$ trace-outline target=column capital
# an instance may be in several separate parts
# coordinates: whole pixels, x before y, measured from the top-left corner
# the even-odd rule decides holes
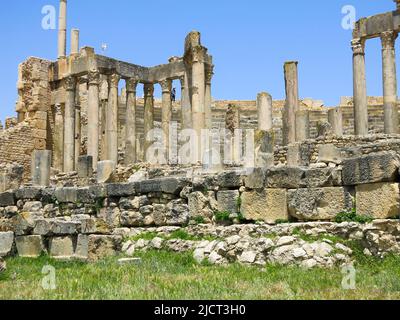
[[[159,82],[160,85],[162,89],[162,93],[170,93],[172,89],[172,81],[169,79],[165,79],[167,80],[163,80]]]
[[[386,32],[382,32],[380,36],[383,50],[384,49],[394,49],[395,43],[396,38],[397,40],[398,34],[398,33],[394,31],[384,31]]]
[[[88,74],[88,84],[91,85],[97,85],[97,87],[100,83],[100,73],[97,71],[89,71]]]
[[[147,96],[153,96],[154,92],[154,84],[152,83],[145,83],[144,86],[144,94]]]
[[[76,79],[72,76],[68,76],[70,77],[64,78],[63,82],[63,86],[66,91],[74,91],[76,86]]]
[[[114,88],[118,88],[118,85],[121,78],[120,75],[119,75],[115,73],[115,74],[110,75],[109,78],[109,83],[110,87]]]
[[[197,46],[192,49],[192,62],[204,62],[207,49],[201,46]]]
[[[206,77],[206,83],[207,85],[211,85],[212,78],[214,74],[214,66],[211,67],[206,70],[205,79]]]
[[[129,93],[136,93],[137,86],[138,82],[138,80],[134,78],[130,78],[125,80],[126,86],[126,92]]]
[[[184,76],[180,76],[179,79],[181,84],[181,88],[183,89],[187,88],[185,86],[185,76],[183,75]]]
[[[351,43],[352,49],[354,54],[365,54],[365,39],[361,38],[355,38],[357,39],[353,39]]]
[[[56,103],[58,104],[55,104],[55,114],[60,115],[62,115],[62,107],[60,103]]]

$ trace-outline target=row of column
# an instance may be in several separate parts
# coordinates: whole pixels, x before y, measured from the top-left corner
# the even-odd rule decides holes
[[[395,49],[395,41],[398,35],[395,31],[386,31],[381,34],[382,52],[383,82],[384,116],[384,126],[386,134],[395,134],[399,133],[399,119],[397,101],[397,81],[396,72]],[[365,60],[365,39],[360,38],[352,40],[353,60],[353,80],[354,102],[354,120],[355,134],[360,136],[368,134],[368,107],[366,81]]]

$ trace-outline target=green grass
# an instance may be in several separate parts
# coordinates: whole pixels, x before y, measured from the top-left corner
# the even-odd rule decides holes
[[[190,254],[175,254],[151,251],[136,254],[143,259],[142,265],[118,266],[116,257],[93,264],[74,262],[57,262],[45,256],[35,260],[19,258],[7,259],[8,271],[0,277],[0,299],[156,299],[400,299],[400,257],[391,256],[382,261],[367,257],[356,264],[357,275],[356,290],[343,290],[341,284],[343,276],[340,269],[327,270],[319,269],[307,270],[297,267],[268,266],[263,269],[255,267],[247,267],[236,264],[224,267],[197,265]],[[44,265],[50,265],[56,268],[56,290],[44,290],[41,286],[42,275],[41,271]]]
[[[363,224],[369,223],[373,221],[373,218],[369,216],[358,215],[355,210],[354,208],[351,212],[344,212],[339,214],[335,217],[334,222],[338,223],[347,222],[355,222]]]

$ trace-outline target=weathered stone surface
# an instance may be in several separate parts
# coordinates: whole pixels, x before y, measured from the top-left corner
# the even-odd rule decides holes
[[[89,257],[89,236],[87,235],[79,234],[77,239],[76,250],[75,248],[74,258],[81,260],[87,260]]]
[[[73,257],[74,253],[73,241],[72,237],[68,236],[69,237],[54,237],[50,239],[49,246],[49,252],[50,256],[59,259],[69,259]]]
[[[107,160],[105,161],[101,161],[97,163],[97,176],[96,178],[98,183],[102,184],[103,183],[108,183],[112,181],[115,170],[116,165],[114,161],[111,161]]]
[[[14,240],[14,233],[12,232],[0,232],[0,257],[5,257],[11,254],[12,252]]]
[[[15,194],[12,192],[2,192],[4,193],[0,193],[0,207],[13,206],[14,206],[16,202],[15,201]]]
[[[121,223],[121,226],[126,227],[138,227],[143,226],[144,222],[144,218],[142,214],[140,212],[132,211],[122,211],[120,219]]]
[[[303,185],[308,188],[316,188],[334,186],[336,182],[335,179],[334,173],[334,169],[332,168],[317,168],[313,169],[305,170],[304,180],[303,181]]]
[[[304,182],[303,180],[305,175],[305,171],[301,168],[297,167],[281,167],[279,168],[272,168],[268,169],[267,174],[266,183],[268,188],[283,189],[295,189],[304,186]]]
[[[346,188],[338,187],[329,187],[327,188],[301,189],[288,191],[288,202],[290,215],[303,221],[316,220],[332,220],[337,214],[351,210],[353,205],[352,196]]]
[[[343,179],[343,184],[348,185],[367,184],[381,182],[393,182],[398,180],[399,176],[398,170],[400,166],[399,156],[394,152],[383,152],[381,153],[377,153],[355,158],[347,159],[343,161],[343,169],[342,173]]]
[[[55,235],[73,235],[78,233],[80,229],[80,222],[74,221],[68,221],[56,220],[51,222],[51,233]]]
[[[77,195],[77,188],[70,187],[66,187],[64,188],[59,188],[55,190],[55,196],[58,202],[61,203],[76,203],[78,198]]]
[[[111,197],[127,197],[135,195],[135,184],[133,183],[120,183],[116,184],[107,184],[106,187],[106,191],[108,196]]]
[[[104,258],[114,255],[121,251],[122,245],[122,237],[118,236],[89,235],[88,240],[88,259],[91,261],[97,261]]]
[[[98,218],[103,220],[105,223],[111,227],[119,227],[120,225],[120,219],[121,213],[119,208],[117,207],[107,207],[105,208],[101,208],[97,216]]]
[[[342,158],[340,149],[339,149],[335,146],[331,144],[327,144],[325,145],[320,145],[318,151],[318,160],[319,162],[330,163],[341,164],[342,162]]]
[[[52,220],[50,219],[39,219],[35,221],[34,229],[33,230],[33,234],[36,235],[46,236],[51,234],[51,224]]]
[[[191,218],[200,217],[202,217],[207,220],[211,221],[211,219],[213,215],[213,211],[210,205],[210,203],[209,198],[199,191],[191,193],[190,193],[188,197],[188,203],[190,215]]]
[[[369,184],[361,185],[356,187],[356,208],[357,214],[370,216],[376,219],[381,219],[399,217],[400,213],[400,191],[398,183],[377,183],[375,184]]]
[[[34,236],[26,236],[16,237],[16,245],[19,257],[35,258],[38,257],[44,252],[45,252],[45,248],[42,237],[37,235],[32,235]]]
[[[217,185],[221,187],[222,188],[237,188],[243,185],[243,181],[241,173],[234,171],[230,171],[232,172],[224,172],[220,173],[217,177]]]
[[[287,220],[289,217],[287,207],[287,201],[286,190],[282,189],[265,189],[261,190],[256,190],[248,192],[244,192],[241,197],[241,212],[246,219],[256,221],[261,220],[270,223],[274,223],[278,220]]]
[[[35,200],[40,200],[42,196],[42,188],[38,187],[24,187],[17,190],[15,195],[17,200],[28,200],[26,199]]]
[[[255,168],[252,173],[246,176],[245,179],[245,187],[249,189],[262,189],[265,187],[265,183],[267,170],[266,168]]]
[[[189,221],[189,210],[188,206],[181,200],[174,200],[170,202],[166,206],[162,205],[155,205],[154,208],[153,216],[155,224],[161,226],[179,226],[186,225]]]
[[[217,194],[218,208],[220,212],[228,212],[232,214],[238,213],[239,209],[239,201],[240,195],[238,190],[222,190],[224,191],[219,191]]]
[[[187,179],[179,178],[164,178],[160,179],[155,179],[136,182],[135,186],[137,193],[144,194],[155,192],[161,192],[169,194],[179,195],[185,186],[189,183]]]

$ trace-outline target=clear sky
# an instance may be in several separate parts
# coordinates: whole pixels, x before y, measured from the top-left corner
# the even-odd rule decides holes
[[[299,60],[300,96],[324,100],[327,106],[338,104],[340,96],[352,96],[352,53],[350,47],[351,31],[342,28],[342,6],[352,5],[356,8],[357,18],[393,10],[395,6],[392,0],[237,0],[176,0],[172,1],[160,0],[142,1],[132,0],[68,0],[68,29],[75,27],[81,29],[81,46],[93,46],[97,52],[122,60],[147,66],[165,63],[170,56],[182,55],[184,39],[189,30],[199,30],[202,34],[202,42],[213,56],[216,67],[213,85],[213,98],[218,99],[255,99],[257,92],[268,91],[276,99],[284,98],[283,63],[288,60]],[[15,0],[2,3],[0,14],[0,37],[2,45],[0,64],[0,120],[14,114],[16,97],[17,65],[30,56],[35,56],[55,60],[57,53],[57,31],[42,29],[42,8],[46,5],[56,5],[58,15],[58,0]],[[366,51],[368,95],[382,95],[381,56],[380,40],[376,39],[368,42]],[[102,52],[101,45],[107,43],[107,50]]]

